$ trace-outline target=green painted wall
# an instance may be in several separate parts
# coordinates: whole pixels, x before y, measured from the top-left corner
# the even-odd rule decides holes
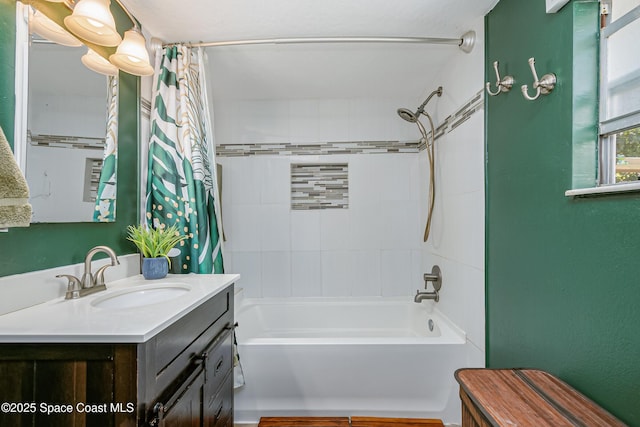
[[[119,254],[135,253],[135,249],[125,238],[126,225],[138,223],[138,137],[139,117],[138,110],[139,78],[120,72],[118,151],[119,149],[117,221],[109,224],[79,223],[57,224],[33,224],[27,228],[12,228],[6,233],[0,233],[0,276],[14,274],[82,262],[88,250],[95,245],[109,245]],[[14,94],[15,62],[15,0],[0,0],[0,26],[3,30],[0,35],[0,123],[9,141],[13,144],[13,135],[15,104]],[[131,25],[123,12],[115,14],[119,30]]]
[[[545,0],[502,0],[486,17],[486,81],[495,81],[491,64],[499,59],[502,73],[515,76],[517,82],[512,92],[486,99],[486,180],[487,261],[486,270],[487,296],[487,365],[492,368],[527,367],[544,369],[560,377],[630,425],[640,427],[640,263],[637,252],[640,240],[640,195],[636,194],[577,199],[565,198],[564,190],[594,182],[596,143],[598,2],[573,0],[557,14],[545,14]],[[535,57],[539,77],[548,72],[557,73],[559,84],[553,93],[534,102],[526,101],[520,92],[520,85],[533,83],[527,61],[528,57]]]

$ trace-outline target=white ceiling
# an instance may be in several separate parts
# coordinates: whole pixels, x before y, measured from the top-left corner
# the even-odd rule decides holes
[[[474,25],[482,24],[482,18],[499,0],[215,0],[120,0],[142,25],[145,32],[165,42],[200,42],[292,37],[339,37],[343,36],[459,38]],[[433,79],[450,56],[464,53],[454,46],[401,44],[346,44],[265,45],[208,48],[213,95],[222,98],[292,98],[390,96],[401,96],[433,85]]]

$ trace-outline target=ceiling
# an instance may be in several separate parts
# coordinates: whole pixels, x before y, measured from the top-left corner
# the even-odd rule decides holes
[[[186,0],[120,0],[142,24],[145,33],[166,42],[202,42],[296,37],[428,37],[457,38],[470,29],[483,25],[482,18],[499,0]],[[284,98],[349,97],[406,95],[417,90],[425,92],[450,56],[466,54],[454,46],[402,44],[372,44],[336,43],[328,44],[237,46],[207,48],[214,95],[220,98]]]

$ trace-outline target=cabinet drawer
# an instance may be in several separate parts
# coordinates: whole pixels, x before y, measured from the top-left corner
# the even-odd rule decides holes
[[[151,349],[153,372],[149,372],[155,379],[153,388],[158,392],[165,389],[185,369],[192,363],[194,356],[202,354],[216,336],[220,335],[224,330],[232,327],[233,317],[233,287],[231,286],[196,309],[186,317],[176,322],[157,336],[153,342]]]
[[[205,366],[206,366],[205,385],[206,394],[215,395],[229,372],[231,372],[233,363],[232,358],[233,357],[232,348],[233,344],[232,339],[233,335],[232,330],[224,331],[220,339],[215,340],[206,351]]]
[[[228,371],[217,394],[213,395],[203,402],[203,427],[233,427],[233,376],[232,371]]]

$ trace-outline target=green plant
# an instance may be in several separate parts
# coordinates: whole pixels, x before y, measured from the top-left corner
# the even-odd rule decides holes
[[[186,236],[181,235],[177,227],[175,226],[154,229],[141,224],[136,226],[130,225],[127,227],[128,233],[127,239],[134,243],[140,251],[144,257],[149,258],[164,257],[169,261],[168,252],[177,244],[181,241],[186,239]]]

